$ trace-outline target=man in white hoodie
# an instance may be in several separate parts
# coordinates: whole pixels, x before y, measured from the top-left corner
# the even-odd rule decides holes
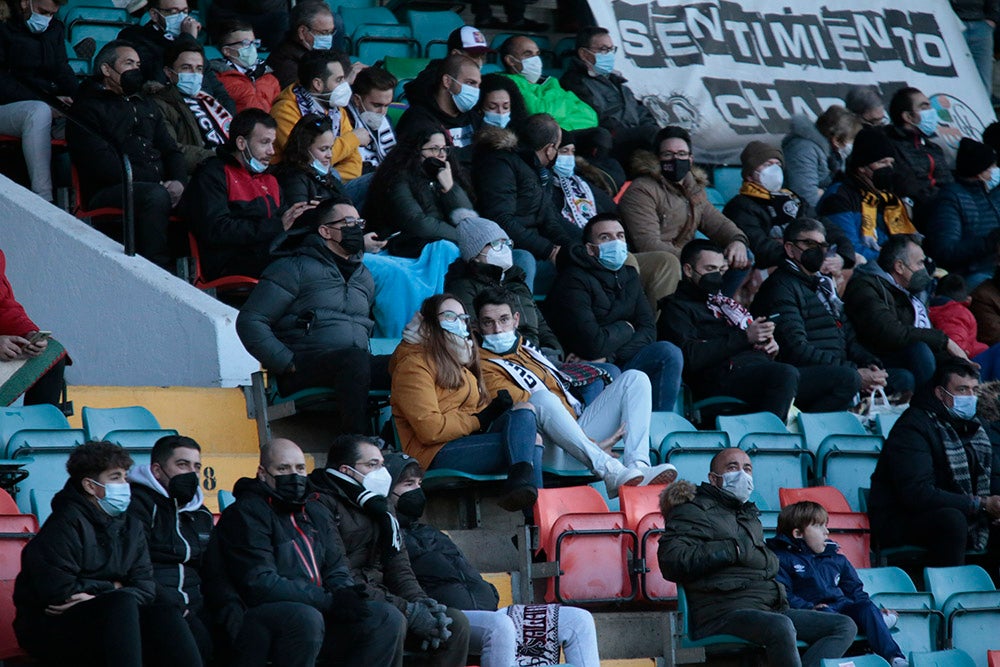
[[[135,465],[127,475],[133,491],[128,512],[138,519],[145,529],[153,567],[157,598],[144,612],[154,617],[150,621],[171,632],[175,642],[194,644],[206,663],[213,652],[207,627],[201,589],[200,566],[214,523],[212,513],[204,506],[200,480],[201,461],[199,444],[190,437],[174,435],[161,438],[153,446],[149,465]]]

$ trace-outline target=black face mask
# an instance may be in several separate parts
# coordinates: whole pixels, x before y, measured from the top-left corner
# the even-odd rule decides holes
[[[305,503],[307,492],[307,477],[296,473],[271,476],[274,480],[275,486],[273,492],[274,496],[283,501],[295,505],[301,505]]]
[[[804,250],[800,257],[799,262],[807,272],[814,273],[819,271],[825,259],[825,249],[817,247]]]
[[[170,496],[176,500],[180,506],[185,506],[194,498],[199,487],[199,477],[197,472],[188,472],[173,476],[169,481],[167,490]]]
[[[872,184],[877,190],[884,191],[891,190],[892,184],[893,168],[890,166],[885,166],[874,170],[871,177]]]
[[[715,294],[722,291],[724,279],[722,272],[718,271],[705,273],[701,275],[698,281],[697,286],[707,294]]]
[[[341,235],[341,239],[339,243],[344,250],[351,255],[361,252],[364,246],[364,229],[356,225],[354,226],[340,228]]]
[[[132,69],[119,74],[119,84],[125,97],[137,94],[141,91],[144,81],[141,70],[137,69]]]
[[[922,268],[912,273],[910,279],[907,291],[913,294],[919,294],[927,289],[932,281],[932,276],[926,268]]]
[[[421,164],[423,173],[430,179],[436,179],[440,171],[446,167],[446,163],[438,158],[431,157],[423,160]]]
[[[399,495],[396,504],[396,511],[401,519],[405,519],[411,522],[418,520],[422,515],[424,511],[426,503],[426,498],[422,489],[418,487]]]
[[[678,183],[683,180],[690,171],[691,163],[691,159],[674,159],[661,161],[660,165],[663,176],[670,182]]]

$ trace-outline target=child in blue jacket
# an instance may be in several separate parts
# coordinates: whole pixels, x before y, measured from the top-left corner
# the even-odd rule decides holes
[[[838,544],[828,540],[828,514],[822,506],[814,502],[802,501],[783,508],[778,516],[777,537],[768,540],[767,544],[779,559],[780,567],[777,578],[785,587],[790,608],[832,612],[849,616],[867,637],[872,651],[891,663],[892,667],[909,667],[899,646],[891,637],[889,619],[894,623],[894,614],[885,614],[869,599],[854,568],[844,555],[838,553]]]

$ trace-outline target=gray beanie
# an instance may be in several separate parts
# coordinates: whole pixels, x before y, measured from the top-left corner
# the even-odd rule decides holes
[[[478,216],[475,211],[465,208],[460,208],[453,211],[451,217],[457,227],[459,235],[458,245],[461,257],[464,261],[470,261],[479,255],[485,246],[495,240],[509,238],[508,234],[498,225],[492,221]]]

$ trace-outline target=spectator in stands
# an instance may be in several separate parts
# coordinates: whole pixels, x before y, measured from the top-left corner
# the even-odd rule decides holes
[[[776,554],[780,567],[776,578],[784,587],[790,608],[827,612],[846,615],[856,623],[859,631],[865,635],[873,652],[891,663],[891,667],[910,667],[902,651],[890,634],[890,622],[893,626],[898,617],[893,618],[893,612],[882,610],[871,601],[850,561],[842,554],[838,553],[838,544],[828,539],[828,512],[822,505],[808,500],[785,506],[778,516],[777,536],[766,541],[768,547]]]
[[[995,268],[992,276],[981,283],[972,291],[970,307],[976,319],[978,327],[978,340],[990,346],[1000,342],[1000,272]],[[994,251],[1000,255],[1000,241]]]
[[[882,243],[892,234],[908,234],[916,232],[907,209],[893,185],[894,164],[893,149],[884,132],[876,128],[864,128],[856,137],[853,150],[848,159],[846,177],[830,186],[816,208],[818,214],[839,227],[858,253],[871,263],[876,260]]]
[[[765,317],[753,318],[745,307],[720,292],[727,265],[722,250],[707,240],[695,239],[686,244],[681,253],[683,278],[676,292],[662,300],[657,337],[675,344],[683,352],[685,380],[699,399],[719,395],[736,397],[746,402],[751,412],[770,411],[784,421],[798,390],[800,372],[789,364],[774,362],[780,348],[774,338],[774,324]],[[810,409],[800,401],[799,407],[804,410]]]
[[[545,605],[545,622],[556,625],[554,640],[545,632],[544,654],[539,654],[540,643],[534,627],[529,627],[522,621],[525,605],[514,605],[497,610],[500,597],[495,587],[485,580],[448,535],[427,524],[419,523],[426,500],[421,487],[424,473],[416,459],[401,453],[390,453],[385,456],[385,466],[390,472],[392,483],[389,502],[399,520],[413,571],[422,587],[441,603],[464,611],[471,628],[469,653],[480,656],[479,664],[489,667],[505,667],[516,663],[517,658],[536,657],[556,665],[561,647],[569,664],[585,667],[600,667],[594,618],[583,609],[558,605]],[[513,618],[518,618],[521,632],[517,632]]]
[[[905,368],[913,373],[918,389],[931,380],[937,359],[949,355],[967,359],[967,355],[958,344],[941,331],[932,328],[926,305],[920,296],[929,289],[932,279],[926,267],[926,257],[917,237],[906,235],[895,235],[884,243],[876,264],[870,270],[856,276],[849,282],[844,299],[845,311],[853,326],[859,343],[876,354],[889,366]]]
[[[420,663],[437,667],[465,667],[469,643],[469,622],[460,610],[440,604],[424,592],[411,569],[400,526],[391,512],[388,499],[392,483],[390,473],[384,466],[383,456],[374,440],[354,433],[335,438],[329,450],[324,469],[317,468],[308,476],[317,493],[311,498],[327,508],[333,516],[344,545],[347,562],[355,581],[364,583],[367,597],[394,606],[406,619],[406,631],[409,643],[415,649],[429,645],[429,652]]]
[[[467,192],[469,187],[463,170],[454,157],[443,132],[431,125],[424,125],[421,129],[405,136],[380,167],[371,181],[365,212],[382,239],[399,233],[388,241],[388,249],[391,254],[404,257],[418,257],[426,245],[435,241],[446,240],[457,244],[459,240],[458,221],[454,216],[457,210],[471,209],[473,205]]]
[[[237,114],[248,108],[257,108],[269,113],[273,103],[282,90],[277,78],[266,63],[259,59],[258,52],[260,41],[256,38],[250,23],[236,19],[220,23],[215,38],[224,60],[211,61],[213,72],[234,101]]]
[[[353,127],[362,127],[367,128],[373,140],[366,146],[359,146],[362,162],[362,173],[372,173],[384,161],[389,152],[398,142],[386,113],[392,101],[397,81],[393,75],[379,67],[369,67],[358,73],[353,83],[351,100],[346,109]]]
[[[21,554],[21,568],[14,585],[14,602],[17,612],[13,625],[20,646],[36,659],[50,664],[103,665],[111,663],[125,667],[142,667],[144,654],[165,664],[201,665],[197,650],[186,656],[174,638],[177,627],[169,625],[169,618],[155,618],[145,612],[154,598],[155,587],[147,542],[139,521],[125,513],[131,496],[125,474],[134,462],[120,446],[105,442],[87,442],[72,450],[65,466],[70,478],[52,501],[53,512]]]
[[[705,192],[706,176],[700,169],[692,168],[693,156],[689,132],[681,127],[669,126],[657,132],[654,145],[657,155],[645,151],[637,152],[633,159],[633,167],[639,175],[620,198],[621,217],[637,252],[666,251],[679,258],[681,249],[699,231],[723,249],[730,268],[723,293],[730,297],[739,288],[751,267],[752,261],[748,254],[749,239],[737,226],[708,202]]]
[[[847,159],[853,149],[855,138],[863,126],[861,119],[852,112],[839,105],[832,105],[813,121],[803,113],[792,116],[790,130],[782,141],[782,148],[786,159],[785,184],[791,191],[799,195],[811,208],[815,208],[823,194],[844,171]]]
[[[208,664],[212,656],[212,644],[201,589],[201,564],[214,524],[213,514],[205,507],[201,484],[201,448],[195,440],[181,435],[171,435],[158,439],[150,454],[150,464],[134,466],[127,475],[133,495],[127,511],[144,529],[153,569],[156,613],[167,618],[175,633],[168,639],[183,649],[185,655],[201,655],[201,663]]]
[[[997,23],[1000,19],[1000,5],[991,0],[951,0],[950,4],[955,13],[962,22],[964,37],[988,94],[993,102],[994,34]]]
[[[529,114],[545,113],[551,115],[562,128],[572,131],[598,126],[598,115],[592,108],[573,93],[563,89],[556,77],[542,76],[543,65],[538,46],[529,36],[515,35],[504,41],[500,47],[499,52],[502,64],[506,73],[517,86],[523,97]]]
[[[260,448],[260,463],[255,478],[239,478],[234,487],[235,503],[222,514],[209,544],[206,598],[224,627],[235,653],[232,665],[263,666],[269,661],[296,667],[312,667],[318,659],[359,667],[377,665],[401,667],[406,623],[402,614],[387,602],[366,599],[364,583],[355,583],[333,515],[320,503],[307,501],[309,489],[305,457],[300,448],[291,440],[277,439]]]
[[[860,118],[863,124],[870,127],[882,127],[888,123],[888,119],[880,92],[876,86],[860,85],[862,86],[852,86],[848,91],[844,99],[846,108]]]
[[[290,234],[276,248],[275,255],[280,258],[267,267],[237,318],[237,331],[246,348],[276,377],[281,393],[286,396],[309,387],[329,387],[336,397],[337,417],[332,427],[338,434],[367,431],[367,402],[369,388],[388,389],[387,357],[369,354],[369,341],[374,323],[369,316],[375,296],[372,275],[362,261],[365,246],[364,221],[350,204],[328,198],[299,221],[304,233]]]
[[[153,101],[139,93],[143,78],[139,66],[139,55],[125,42],[116,39],[104,46],[94,59],[94,76],[81,87],[73,106],[74,115],[87,125],[83,128],[74,123],[67,125],[67,137],[70,156],[79,176],[82,204],[90,208],[123,206],[122,167],[117,151],[122,151],[129,157],[132,167],[136,250],[144,257],[168,270],[173,270],[168,230],[170,212],[179,203],[187,177],[183,154],[171,136],[162,115]]]
[[[178,38],[168,48],[164,58],[168,84],[152,95],[164,118],[168,132],[178,145],[184,156],[187,171],[190,175],[201,162],[215,155],[217,149],[226,142],[232,117],[222,104],[202,89],[204,70],[204,49],[193,39]]]
[[[688,480],[669,485],[661,496],[661,510],[665,519],[665,531],[660,537],[658,559],[664,577],[683,586],[687,597],[691,636],[696,639],[716,634],[730,634],[764,646],[769,665],[819,667],[823,659],[840,657],[854,641],[857,625],[849,618],[839,614],[790,608],[784,588],[778,581],[779,563],[777,557],[765,546],[758,508],[748,500],[753,488],[753,466],[746,452],[734,447],[721,450],[712,460],[708,480],[696,487]],[[804,640],[810,646],[800,658],[795,640]]]
[[[843,313],[843,305],[836,293],[832,279],[820,272],[829,249],[821,222],[806,218],[789,223],[784,232],[784,250],[786,258],[762,285],[751,307],[754,317],[765,317],[774,323],[774,337],[780,347],[777,360],[797,366],[800,378],[797,400],[817,412],[845,410],[852,405],[857,392],[886,386],[889,377],[878,358],[859,344]],[[891,383],[896,391],[912,390],[912,380],[904,375]]]
[[[944,185],[917,214],[917,226],[926,233],[928,251],[942,268],[963,275],[972,289],[989,277],[996,262],[995,248],[1000,237],[1000,169],[994,148],[964,137],[960,141],[956,160],[955,181]]]
[[[536,421],[529,404],[513,402],[508,393],[489,401],[484,386],[477,349],[469,334],[468,319],[462,304],[448,293],[427,298],[417,315],[404,331],[403,340],[391,358],[392,388],[390,398],[393,414],[403,451],[413,456],[427,469],[452,468],[478,474],[496,474],[506,470],[507,475],[499,505],[509,511],[530,510],[542,485],[541,465],[542,447],[536,445]]]
[[[135,24],[127,26],[120,31],[117,39],[127,41],[139,54],[139,67],[144,81],[166,85],[169,81],[167,52],[174,42],[181,39],[196,40],[202,28],[201,24],[190,14],[187,0],[150,0],[148,7],[149,21],[143,25]],[[231,114],[236,113],[236,105],[223,86],[210,70],[204,72],[203,89],[216,100]],[[150,86],[152,92],[160,86]]]
[[[496,73],[482,75],[482,81],[480,87],[480,98],[474,110],[481,116],[477,129],[486,127],[509,128],[516,134],[522,126],[529,114],[526,110],[523,97],[515,84],[510,77]]]
[[[951,273],[938,280],[933,297],[930,302],[929,315],[932,326],[943,332],[961,348],[970,360],[980,366],[980,380],[985,383],[1000,379],[1000,367],[997,362],[1000,357],[1000,347],[987,345],[977,340],[978,330],[976,320],[969,308],[970,297],[964,280],[959,274]]]
[[[935,137],[939,121],[938,109],[932,107],[928,97],[917,88],[906,87],[897,91],[890,102],[889,113],[891,124],[885,131],[895,159],[893,174],[893,190],[899,196],[911,199],[915,208],[923,206],[942,186],[954,180],[941,147],[931,139]]]
[[[290,15],[290,25],[281,42],[274,47],[266,62],[278,79],[283,90],[297,81],[299,63],[304,55],[311,51],[323,51],[332,49],[336,31],[333,13],[330,6],[320,0],[309,0],[295,4]],[[267,42],[260,25],[251,20],[255,34],[262,36],[262,42]],[[267,28],[270,35],[278,32]]]
[[[624,264],[627,253],[624,228],[616,215],[606,214],[593,217],[583,229],[583,244],[574,244],[560,254],[558,275],[543,306],[546,318],[561,341],[570,361],[609,362],[622,368],[640,370],[648,375],[652,385],[652,405],[654,411],[671,411],[675,405],[680,385],[683,360],[679,349],[669,342],[656,342],[656,326],[653,313],[643,293],[636,270]]]
[[[265,172],[274,154],[275,120],[259,109],[249,109],[236,116],[231,124],[229,139],[216,156],[202,163],[193,176],[184,201],[185,217],[199,244],[202,271],[206,279],[211,280],[228,275],[259,276],[270,260],[270,245],[282,231],[287,231],[302,213],[313,206],[310,202],[287,203],[282,200],[279,186],[274,176]]]
[[[445,58],[431,60],[415,79],[406,83],[403,88],[406,102],[411,106],[415,104],[426,105],[428,100],[436,97],[443,66],[447,57],[454,55],[463,55],[473,60],[480,69],[486,62],[487,54],[492,53],[482,32],[470,25],[466,25],[451,32],[446,42],[447,52]]]
[[[495,397],[506,391],[515,400],[532,404],[541,435],[584,465],[604,481],[609,497],[616,497],[622,485],[668,484],[676,478],[676,468],[669,464],[651,466],[649,456],[649,419],[652,390],[648,376],[637,370],[627,370],[586,407],[571,393],[568,384],[569,378],[539,351],[525,343],[516,332],[520,320],[515,312],[515,297],[501,287],[482,291],[475,299],[484,381],[488,394]],[[620,439],[625,449],[621,461],[608,453]]]
[[[60,396],[64,385],[63,374],[68,357],[61,346],[54,345],[50,346],[47,337],[39,334],[40,329],[30,318],[23,307],[16,299],[10,282],[6,275],[6,257],[0,249],[0,366],[8,379],[0,385],[0,393],[4,398],[3,404],[10,404],[23,392],[23,405],[49,404],[60,405]],[[2,366],[15,362],[30,361],[35,359],[39,360],[26,372],[27,364],[22,365],[20,373],[7,370],[10,366]]]
[[[481,77],[477,61],[462,53],[452,53],[435,69],[430,66],[426,69],[432,76],[418,78],[406,90],[409,107],[403,114],[397,124],[396,133],[401,139],[410,134],[423,132],[427,126],[445,130],[450,145],[461,148],[471,145],[476,119],[474,108],[479,100],[479,89]]]
[[[474,23],[484,28],[495,29],[503,29],[533,32],[544,32],[548,30],[548,24],[529,19],[524,16],[527,0],[504,0],[503,4],[506,16],[506,21],[502,21],[494,17],[488,0],[472,0],[471,6],[474,16]]]
[[[990,494],[992,453],[989,439],[976,417],[978,371],[973,365],[963,359],[951,359],[938,365],[932,382],[915,395],[909,407],[896,422],[884,444],[872,478],[868,509],[873,535],[881,546],[916,545],[928,550],[926,566],[954,566],[964,564],[966,549],[983,550],[989,546],[994,560],[998,543],[995,534],[990,541],[991,523],[1000,517],[1000,496]]]
[[[332,150],[335,141],[331,117],[325,115],[309,114],[300,119],[289,134],[285,147],[284,160],[272,171],[278,181],[284,201],[289,205],[299,202],[322,201],[330,199],[337,201],[351,202],[332,164]]]
[[[658,123],[651,113],[625,84],[627,80],[614,70],[615,55],[618,49],[606,28],[598,27],[586,27],[579,30],[576,35],[574,54],[560,80],[563,89],[574,94],[596,111],[599,125],[611,132],[614,138],[615,154],[620,163],[627,164],[632,151],[641,146],[646,147],[651,143],[658,129]]]

